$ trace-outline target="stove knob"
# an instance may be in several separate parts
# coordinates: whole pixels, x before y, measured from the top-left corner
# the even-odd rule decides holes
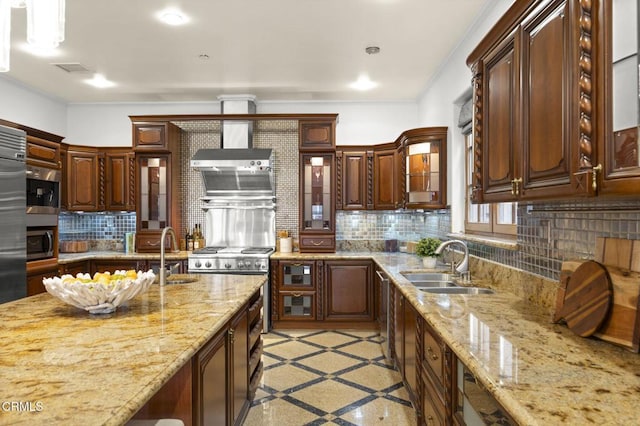
[[[206,269],[207,268],[211,268],[212,266],[211,262],[209,261],[208,260],[205,264]]]
[[[239,269],[243,269],[245,266],[245,265],[244,261],[240,260],[238,261],[237,262],[237,266]]]
[[[194,265],[195,265],[196,268],[200,268],[202,265],[200,261],[198,260],[196,260]]]
[[[259,167],[261,165],[261,161],[257,161],[256,165],[257,164]]]
[[[252,166],[255,165],[255,161],[251,160],[253,161],[250,161],[250,165]]]
[[[260,261],[256,261],[255,264],[254,263],[256,269],[260,269],[262,266],[261,262]]]
[[[224,265],[226,269],[230,269],[231,268],[231,264],[229,263],[225,263],[225,265]]]

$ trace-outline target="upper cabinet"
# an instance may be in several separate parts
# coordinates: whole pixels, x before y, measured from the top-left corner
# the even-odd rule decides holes
[[[337,183],[338,187],[337,208],[345,210],[394,210],[399,208],[418,209],[437,209],[446,207],[447,171],[447,127],[430,127],[413,129],[403,132],[395,142],[364,147],[360,146],[337,146]]]
[[[467,61],[474,74],[474,140],[475,146],[474,201],[481,202],[553,198],[571,195],[590,195],[592,185],[584,185],[593,171],[592,96],[589,92],[592,84],[587,62],[591,62],[590,41],[592,27],[586,23],[591,19],[591,12],[578,4],[591,3],[571,0],[535,0],[515,3],[470,55]]]
[[[599,186],[599,192],[603,194],[638,195],[640,186],[639,111],[640,94],[639,86],[638,37],[638,3],[634,0],[614,0],[600,2],[600,15],[603,19],[601,36],[598,40],[599,54],[603,58],[600,70],[603,74],[605,84],[598,86],[598,96],[606,112],[602,119],[598,121],[599,129],[598,136],[604,143],[604,149],[598,151],[598,161],[602,168],[602,179]]]
[[[299,251],[304,252],[335,252],[336,245],[335,236],[336,183],[335,120],[330,117],[316,120],[299,120],[299,147],[300,157],[299,162],[300,170],[299,174],[300,178],[299,187],[300,196],[299,203]]]
[[[300,189],[301,193],[300,208],[299,248],[301,252],[335,252],[335,246],[335,153],[300,153]]]
[[[404,132],[401,138],[401,143],[404,153],[404,162],[402,170],[404,177],[404,207],[411,209],[437,209],[446,207],[447,169],[447,127],[434,127],[414,129]]]
[[[299,146],[300,150],[317,150],[321,151],[326,150],[335,150],[335,120],[299,120]]]
[[[140,152],[144,151],[159,152],[171,151],[171,145],[170,141],[179,140],[180,136],[180,130],[174,125],[168,122],[135,122],[133,125],[133,147],[135,151]]]
[[[180,130],[170,122],[146,123],[133,122],[133,142],[135,154],[136,220],[136,250],[140,252],[159,252],[161,246],[160,239],[163,228],[170,226],[178,233],[182,230],[181,222],[180,205]],[[168,237],[166,247],[170,247]]]
[[[63,174],[63,207],[69,211],[133,211],[135,207],[135,168],[133,152],[128,148],[97,148],[81,146],[65,145],[60,154],[64,160]]]

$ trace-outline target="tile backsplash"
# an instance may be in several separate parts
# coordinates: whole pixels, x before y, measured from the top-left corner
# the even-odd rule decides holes
[[[79,240],[122,240],[126,232],[135,232],[136,228],[136,216],[134,212],[78,213],[67,212],[59,215],[58,226],[59,224],[59,237],[60,241]]]

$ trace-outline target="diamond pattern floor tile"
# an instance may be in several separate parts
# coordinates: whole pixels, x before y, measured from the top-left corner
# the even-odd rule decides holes
[[[263,335],[264,346],[263,361],[265,367],[262,379],[245,422],[246,426],[271,425],[339,425],[343,426],[384,424],[395,425],[416,425],[416,418],[400,376],[382,357],[377,333],[366,330],[325,331],[321,330],[280,330]]]

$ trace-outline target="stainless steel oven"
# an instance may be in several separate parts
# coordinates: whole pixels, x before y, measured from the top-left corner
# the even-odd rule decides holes
[[[54,229],[29,229],[26,234],[27,260],[37,260],[51,258],[54,256]]]
[[[26,211],[30,214],[47,214],[58,215],[60,208],[61,180],[61,172],[58,170],[35,166],[31,165],[27,165],[26,178]]]

